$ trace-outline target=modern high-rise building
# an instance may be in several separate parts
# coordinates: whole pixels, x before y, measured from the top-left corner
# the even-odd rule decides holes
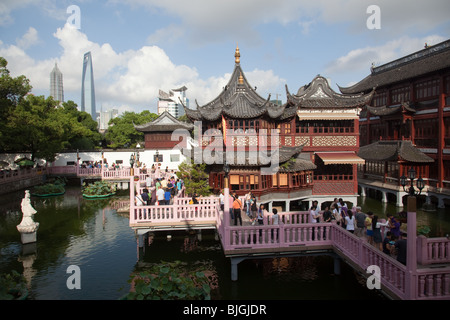
[[[90,114],[95,121],[97,118],[95,98],[94,80],[92,59],[91,52],[84,53],[83,65],[82,80],[81,105],[81,111],[84,111]]]
[[[50,96],[52,96],[54,100],[61,102],[64,102],[63,80],[63,75],[57,66],[56,62],[55,65],[53,69],[50,74]]]
[[[111,109],[113,110],[105,111],[101,111],[98,119],[99,131],[102,132],[106,131],[108,129],[109,125],[109,121],[114,118],[118,117],[119,112],[118,109]]]
[[[189,100],[186,96],[186,91],[187,89],[184,85],[183,87],[171,90],[167,93],[159,89],[158,114],[160,115],[166,111],[170,113],[173,117],[177,118],[184,115],[184,109],[183,104],[185,107],[189,107]]]

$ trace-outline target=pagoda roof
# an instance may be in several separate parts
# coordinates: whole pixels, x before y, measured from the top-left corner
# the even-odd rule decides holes
[[[296,94],[291,94],[286,84],[286,91],[289,103],[296,105],[300,109],[344,109],[362,107],[370,103],[371,100],[374,93],[374,90],[367,94],[341,94],[334,91],[329,85],[327,79],[322,76],[317,75],[310,83],[299,88]]]
[[[256,91],[256,89],[250,85],[240,65],[240,59],[236,57],[234,70],[229,81],[220,94],[213,100],[203,105],[199,105],[196,99],[197,109],[190,109],[184,106],[187,117],[193,120],[203,120],[214,121],[219,119],[223,116],[236,119],[249,119],[264,116],[268,116],[269,118],[282,120],[295,115],[296,108],[287,104],[281,106],[270,101],[270,95],[266,98],[261,97]],[[238,47],[235,53],[239,54]]]
[[[194,126],[191,124],[180,121],[173,116],[167,111],[164,111],[160,116],[153,121],[140,125],[134,125],[136,130],[142,132],[172,132],[177,129],[193,130]]]
[[[366,160],[373,161],[393,161],[404,160],[409,162],[422,163],[430,163],[435,161],[432,158],[428,156],[413,145],[411,141],[378,141],[368,145],[360,147],[358,154],[358,156]]]
[[[359,82],[349,87],[339,87],[341,92],[347,94],[365,92],[375,87],[380,87],[400,82],[417,77],[448,68],[450,68],[450,40],[448,40],[432,46],[431,46],[378,67],[371,68],[371,74]]]

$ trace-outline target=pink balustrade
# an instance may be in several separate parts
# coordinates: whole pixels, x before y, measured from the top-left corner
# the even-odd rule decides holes
[[[100,168],[78,168],[77,172],[77,176],[82,177],[101,177],[102,175],[102,169]]]
[[[422,265],[450,263],[450,239],[445,237],[431,238],[427,238],[421,235],[417,237],[418,259],[418,263]]]
[[[47,170],[49,174],[56,175],[72,175],[77,173],[77,167],[75,166],[55,166],[53,167],[47,167]]]
[[[130,225],[147,224],[163,224],[184,223],[190,223],[194,222],[199,224],[204,223],[215,223],[218,215],[218,203],[214,201],[209,201],[206,199],[198,204],[188,204],[190,199],[191,198],[183,198],[177,199],[177,196],[172,205],[159,205],[137,206],[133,205],[130,209]]]
[[[0,173],[0,184],[23,180],[25,179],[29,179],[40,175],[46,174],[47,171],[46,168],[30,168],[30,169],[8,170],[2,170]]]
[[[105,180],[121,180],[121,179],[125,180],[130,178],[131,170],[130,168],[124,168],[122,169],[104,169],[102,172],[102,179]]]

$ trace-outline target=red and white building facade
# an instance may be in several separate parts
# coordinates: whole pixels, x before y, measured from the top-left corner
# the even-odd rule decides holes
[[[361,191],[363,193],[378,181],[378,189],[385,194],[396,194],[398,206],[402,205],[402,199],[405,195],[398,179],[403,175],[407,176],[407,171],[412,167],[420,177],[424,179],[426,185],[422,194],[428,196],[440,207],[444,207],[445,202],[450,203],[450,40],[431,46],[426,46],[424,49],[388,63],[371,69],[371,74],[353,86],[339,89],[343,94],[367,93],[375,90],[372,103],[362,110],[359,123],[361,149],[359,155],[366,160],[366,164],[359,167]]]

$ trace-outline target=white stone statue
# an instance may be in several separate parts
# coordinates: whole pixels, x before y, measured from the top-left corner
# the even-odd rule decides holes
[[[31,233],[35,232],[38,228],[39,224],[33,220],[33,216],[37,211],[32,207],[30,199],[30,194],[29,190],[25,190],[25,196],[22,200],[21,205],[23,216],[21,223],[17,226],[18,231],[22,233]]]

